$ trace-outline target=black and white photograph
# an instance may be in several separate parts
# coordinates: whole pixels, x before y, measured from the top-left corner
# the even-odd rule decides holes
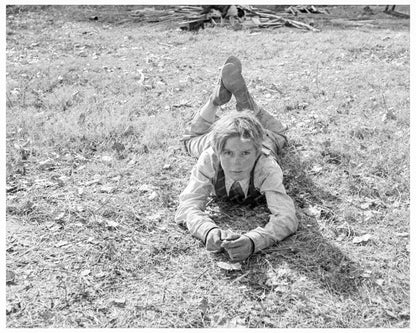
[[[4,219],[4,328],[9,329],[208,329],[330,329],[392,329],[407,332],[415,328],[411,319],[411,207],[411,17],[413,3],[358,3],[251,3],[193,2],[45,3],[9,1],[3,7],[5,48],[4,66],[5,109],[3,143]]]

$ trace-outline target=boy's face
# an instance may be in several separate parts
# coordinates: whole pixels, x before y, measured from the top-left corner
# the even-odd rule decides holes
[[[250,177],[251,171],[258,156],[258,154],[254,145],[251,140],[243,139],[239,137],[232,137],[227,139],[223,150],[220,154],[220,161],[223,169],[226,176],[236,181],[242,180]]]

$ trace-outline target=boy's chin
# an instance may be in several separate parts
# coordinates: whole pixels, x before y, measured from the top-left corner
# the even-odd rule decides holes
[[[240,181],[248,178],[251,176],[248,173],[244,172],[229,172],[228,175],[231,179],[235,181]]]

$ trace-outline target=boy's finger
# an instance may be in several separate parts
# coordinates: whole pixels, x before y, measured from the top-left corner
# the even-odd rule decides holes
[[[221,231],[221,236],[222,240],[231,240],[236,239],[240,237],[240,235],[230,230],[226,230],[228,231]]]
[[[238,240],[236,239],[240,238],[240,235],[238,234],[231,234],[233,235],[229,235],[224,239],[227,241]]]
[[[234,240],[236,241],[223,241],[222,246],[223,247],[227,249],[229,249],[241,247],[241,244],[239,240]]]

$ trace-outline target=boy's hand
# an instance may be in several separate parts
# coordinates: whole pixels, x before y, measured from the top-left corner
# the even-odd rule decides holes
[[[222,245],[223,241],[226,240],[231,240],[239,238],[241,236],[236,234],[231,231],[225,231],[218,228],[217,228],[210,231],[207,236],[206,243],[206,248],[208,251],[215,252],[220,252],[223,250]]]
[[[237,239],[235,240],[225,241],[222,243],[222,247],[226,250],[229,255],[231,260],[236,261],[242,261],[249,257],[252,253],[254,249],[253,246],[252,242],[250,238],[244,235],[242,235]]]

